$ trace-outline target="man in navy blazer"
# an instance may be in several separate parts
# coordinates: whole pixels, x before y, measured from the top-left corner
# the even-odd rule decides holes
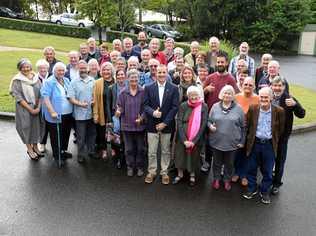
[[[147,118],[148,146],[148,173],[145,179],[145,183],[152,183],[157,173],[157,153],[159,142],[160,140],[161,150],[161,169],[160,174],[162,177],[162,184],[169,184],[168,168],[170,161],[170,142],[171,134],[174,130],[175,122],[175,117],[178,111],[179,103],[179,95],[178,88],[173,84],[167,80],[167,67],[164,65],[159,65],[157,69],[157,81],[145,86],[144,104],[144,108]]]

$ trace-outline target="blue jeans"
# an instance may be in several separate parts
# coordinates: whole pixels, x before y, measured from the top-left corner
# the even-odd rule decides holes
[[[275,173],[273,181],[273,185],[277,187],[280,187],[283,183],[282,184],[282,179],[284,171],[284,168],[286,160],[287,155],[288,139],[284,139],[279,141],[278,150],[277,156],[275,162]]]
[[[249,166],[247,178],[248,180],[248,191],[253,192],[257,189],[257,170],[259,166],[263,177],[260,187],[260,193],[268,193],[272,185],[272,179],[273,169],[275,161],[275,156],[273,148],[272,142],[260,143],[255,141],[249,160]]]
[[[245,149],[243,148],[239,149],[238,149],[235,155],[234,168],[235,168],[234,175],[236,175],[240,177],[241,178],[245,178],[247,174],[248,170],[248,158],[246,155]]]

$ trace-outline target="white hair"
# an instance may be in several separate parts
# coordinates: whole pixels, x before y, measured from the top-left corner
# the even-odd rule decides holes
[[[209,39],[209,44],[213,42],[215,42],[220,43],[219,39],[217,37],[213,36]]]
[[[195,41],[192,41],[190,45],[191,49],[193,47],[199,47],[199,45],[200,47],[199,42]]]
[[[272,65],[276,65],[279,69],[280,67],[280,66],[279,62],[275,60],[271,60],[268,65],[268,67]]]
[[[194,93],[194,92],[198,94],[200,98],[202,97],[201,90],[201,89],[194,85],[190,85],[192,86],[189,86],[186,93],[187,93],[187,95],[188,97],[190,93]]]
[[[148,49],[144,49],[141,51],[141,55],[145,53],[147,53],[151,54],[150,50]]]
[[[149,64],[153,63],[156,64],[160,65],[160,63],[157,59],[153,58],[151,58],[148,63]]]
[[[139,61],[138,57],[134,56],[132,56],[128,59],[127,63],[132,62],[137,62],[138,65]]]
[[[101,74],[104,67],[110,67],[111,71],[111,75],[113,76],[111,76],[114,80],[115,76],[115,69],[112,63],[110,62],[104,62],[101,66],[100,68]]]
[[[225,85],[220,91],[219,95],[218,96],[218,97],[221,101],[223,98],[223,96],[225,92],[230,92],[234,98],[235,94],[235,92],[234,88],[230,85]]]
[[[122,43],[120,39],[114,39],[112,43],[113,45],[117,43],[119,43],[121,46]]]
[[[51,51],[55,52],[55,50],[52,46],[48,46],[44,48],[43,51],[44,55],[47,51]]]
[[[272,100],[273,96],[273,92],[271,88],[267,86],[268,87],[264,87],[259,90],[259,96],[264,93],[267,93]]]
[[[80,56],[79,52],[74,50],[70,51],[68,54],[68,56],[75,55],[78,57]]]
[[[47,66],[45,67],[49,68],[49,63],[44,59],[40,59],[36,62],[36,66],[35,64],[36,68],[38,68],[42,66]]]
[[[129,78],[133,75],[137,75],[138,79],[139,77],[139,71],[136,69],[132,69],[128,71],[127,72],[127,78]]]
[[[88,44],[89,43],[92,42],[96,42],[95,38],[91,37],[87,39]]]
[[[183,57],[184,53],[184,50],[182,48],[178,47],[177,46],[174,50],[174,54],[181,54]]]
[[[66,65],[65,64],[61,62],[57,62],[54,66],[52,70],[52,71],[55,76],[55,73],[57,69],[58,68],[62,68],[65,72],[66,70]]]
[[[266,59],[272,60],[273,56],[271,54],[267,53],[266,53],[262,55],[261,59],[268,58]]]
[[[91,58],[88,62],[88,66],[89,66],[93,64],[98,64],[99,65],[97,60],[95,58]]]
[[[110,56],[115,55],[113,54],[117,54],[119,56],[122,54],[118,51],[116,50],[112,50],[114,51],[110,52]]]

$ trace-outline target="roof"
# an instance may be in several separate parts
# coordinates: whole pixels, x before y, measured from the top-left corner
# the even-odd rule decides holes
[[[316,32],[316,24],[307,24],[304,29],[303,32]]]

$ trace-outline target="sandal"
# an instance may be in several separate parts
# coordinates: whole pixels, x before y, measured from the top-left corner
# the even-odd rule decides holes
[[[177,176],[173,179],[172,184],[175,184],[173,185],[180,183],[178,182],[182,182],[180,181],[184,178],[183,177]]]
[[[31,152],[27,151],[27,153],[30,159],[34,161],[38,161],[39,159],[38,155],[33,151],[34,152]]]
[[[33,152],[37,154],[36,155],[40,158],[44,157],[45,155],[43,153],[39,152],[39,149],[38,151],[33,148]]]

